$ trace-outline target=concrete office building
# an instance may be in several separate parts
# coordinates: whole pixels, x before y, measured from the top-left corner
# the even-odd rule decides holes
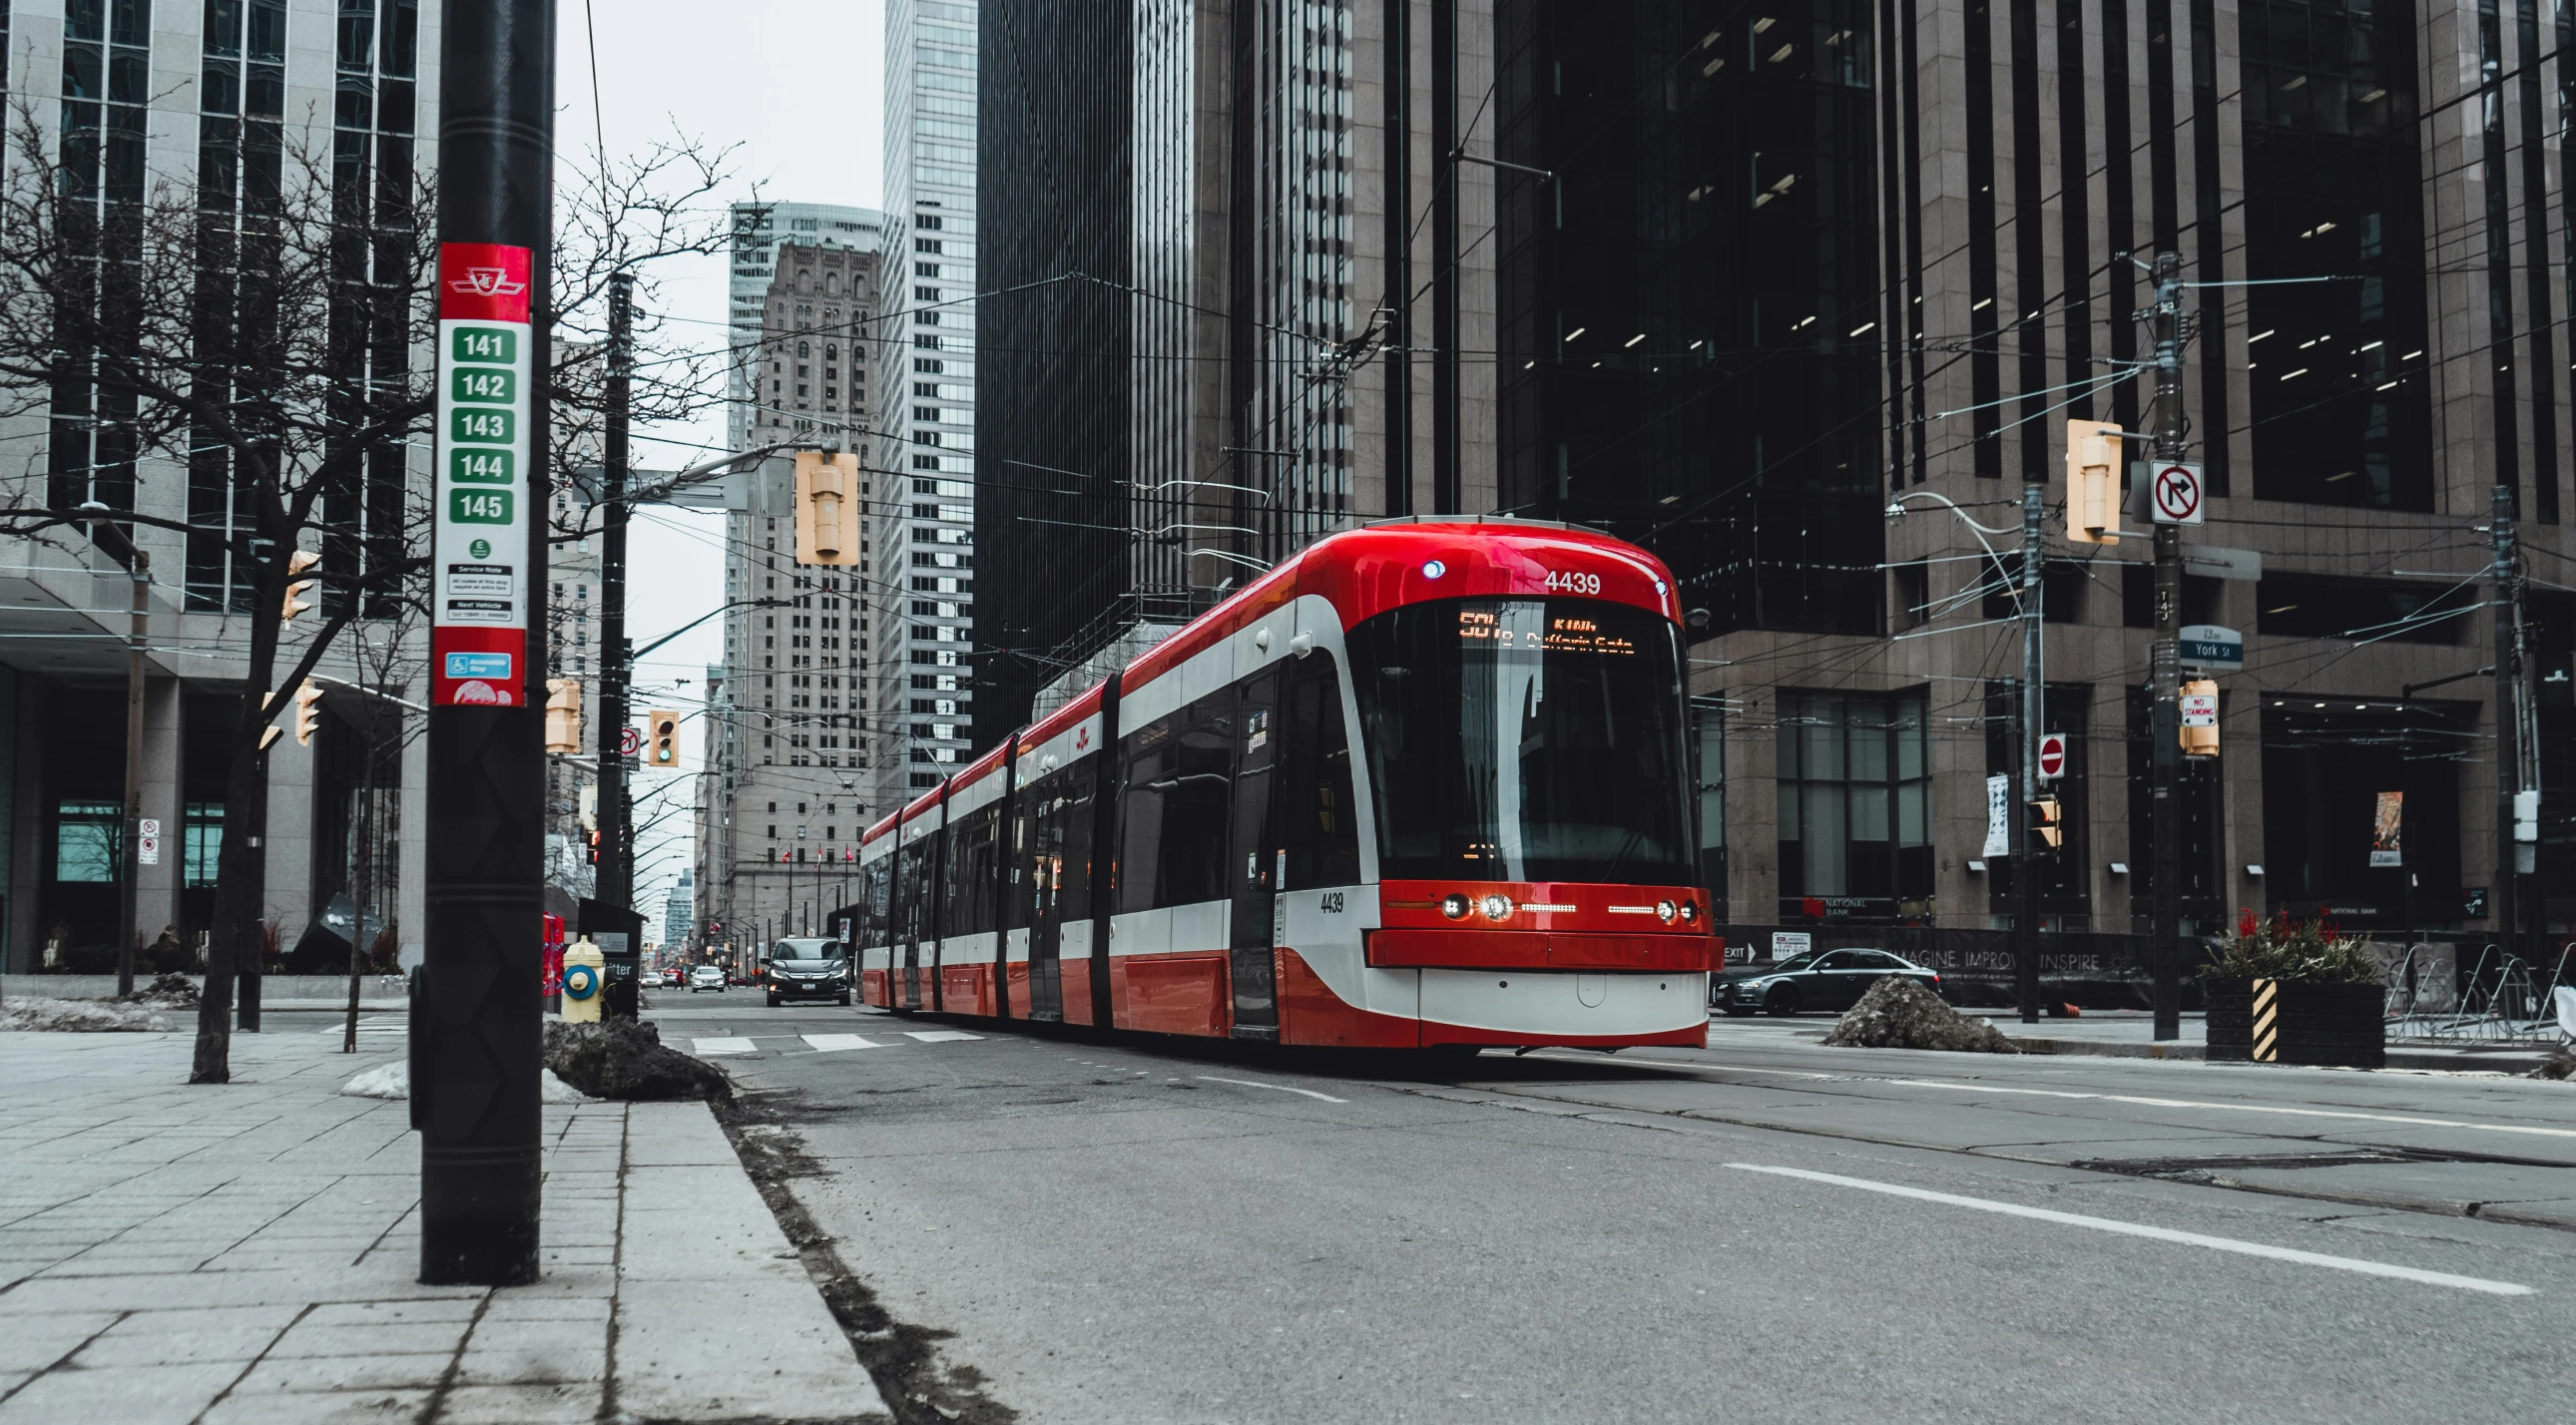
[[[1740,954],[1795,933],[1970,962],[2003,947],[2016,858],[1985,856],[1986,778],[2017,763],[2011,536],[1982,539],[1939,501],[2011,530],[2026,481],[2045,491],[2046,716],[2069,740],[2065,847],[2033,872],[2053,963],[2131,966],[2150,902],[2145,674],[2152,601],[2145,538],[2069,543],[2062,455],[2069,416],[2145,426],[2148,282],[2129,257],[2178,250],[2188,279],[2198,286],[2180,417],[2208,487],[2181,615],[2244,634],[2245,667],[2221,672],[2221,753],[2185,768],[2181,889],[2188,933],[2218,933],[2241,906],[2480,943],[2499,926],[2498,707],[2525,720],[2523,779],[2543,793],[2518,919],[2562,942],[2576,912],[2571,822],[2571,394],[2567,174],[2549,158],[2568,35],[2554,11],[2451,0],[2108,0],[2102,4],[1616,3],[1268,3],[1208,35],[1196,6],[1142,4],[1111,25],[1023,9],[985,19],[984,284],[1048,288],[984,307],[981,552],[1020,577],[987,591],[978,627],[980,746],[1026,716],[1029,692],[1139,621],[1192,612],[1324,527],[1383,515],[1459,511],[1582,521],[1654,548],[1708,621],[1690,649],[1701,868]],[[2496,691],[2489,512],[2502,484],[2521,528],[2523,694]],[[2382,792],[2404,793],[2406,864],[2371,864],[2372,815]]]
[[[407,0],[247,0],[236,5],[138,1],[14,6],[5,15],[6,85],[83,192],[109,214],[146,204],[156,183],[195,193],[206,215],[241,211],[285,147],[316,152],[357,211],[368,211],[379,178],[403,179],[437,130],[434,83],[418,80],[438,49],[437,9]],[[10,505],[71,507],[92,499],[188,527],[132,526],[153,570],[142,815],[161,824],[161,854],[139,872],[140,935],[200,943],[212,908],[216,859],[226,831],[253,819],[225,802],[226,746],[243,694],[245,630],[280,610],[252,605],[239,560],[250,534],[222,451],[138,449],[127,417],[137,397],[108,380],[66,380],[47,391],[18,391],[0,432],[0,495]],[[59,529],[42,538],[0,540],[0,966],[17,972],[112,948],[123,761],[128,582],[120,566],[84,535]],[[420,916],[423,745],[418,718],[398,705],[332,689],[311,746],[282,737],[270,754],[263,912],[282,948],[293,948],[324,905],[366,881],[370,904],[416,952]],[[415,444],[371,455],[364,479],[330,505],[326,559],[355,572],[400,554],[405,498],[425,485],[427,446]],[[420,701],[421,630],[372,607],[339,640],[319,671]],[[433,358],[425,339],[390,327],[370,336],[358,377],[422,370]],[[291,666],[320,611],[290,627],[279,669]],[[398,313],[407,294],[377,286],[366,298]]]
[[[811,568],[797,564],[791,455],[773,456],[733,477],[728,487],[724,663],[707,669],[702,766],[696,805],[695,884],[704,888],[710,932],[742,945],[819,926],[837,903],[837,879],[853,855],[869,804],[870,729],[866,703],[869,637],[862,584],[866,554],[885,527],[868,502],[881,477],[871,469],[883,439],[871,437],[870,333],[879,319],[881,255],[869,246],[877,227],[854,220],[841,240],[820,241],[812,229],[781,232],[761,250],[770,276],[757,304],[758,326],[739,370],[745,396],[735,409],[744,449],[780,443],[855,451],[864,471],[852,505],[862,564]],[[828,221],[794,216],[806,205],[778,205],[775,221]]]
[[[884,215],[877,210],[844,205],[789,202],[736,202],[731,209],[733,235],[728,286],[729,363],[727,388],[729,449],[740,450],[757,443],[751,433],[763,411],[752,390],[771,286],[781,243],[873,253],[883,251]]]
[[[873,465],[882,528],[869,569],[874,662],[871,708],[878,737],[869,803],[880,815],[937,783],[965,752],[977,694],[974,661],[966,656],[975,612],[974,528],[979,472],[976,451],[976,326],[979,240],[976,191],[978,9],[946,0],[890,0],[886,7],[884,192],[887,226],[885,317],[878,330],[876,410],[883,435]]]

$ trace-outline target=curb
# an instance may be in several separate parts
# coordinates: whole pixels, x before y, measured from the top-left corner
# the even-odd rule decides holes
[[[2545,1050],[2488,1052],[2391,1048],[2386,1051],[2384,1067],[2393,1069],[2495,1072],[2521,1074],[2540,1067],[2548,1059]],[[2082,1040],[2060,1038],[2018,1037],[2011,1040],[2026,1055],[2067,1055],[2197,1061],[2206,1060],[2205,1046],[2197,1044]]]

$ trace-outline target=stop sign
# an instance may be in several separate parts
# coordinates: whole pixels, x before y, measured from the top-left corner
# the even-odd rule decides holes
[[[2050,733],[2042,735],[2038,747],[2038,773],[2043,780],[2054,780],[2060,777],[2065,767],[2067,751],[2065,737],[2061,734]]]

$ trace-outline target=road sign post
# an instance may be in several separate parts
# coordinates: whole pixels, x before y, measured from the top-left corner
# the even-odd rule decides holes
[[[2040,781],[2056,781],[2064,774],[2067,757],[2067,741],[2064,734],[2048,733],[2041,737],[2038,748],[2037,765]]]
[[[535,318],[549,310],[554,36],[553,0],[451,0],[441,31],[438,227],[438,423],[435,431],[432,652],[425,843],[425,956],[413,994],[411,1123],[421,1133],[420,1280],[426,1284],[520,1285],[537,1279],[541,1190],[539,1051],[544,669],[532,660],[528,628],[541,624],[545,566],[546,451],[548,334]]]
[[[2153,462],[2149,485],[2150,516],[2158,524],[2197,525],[2205,523],[2205,505],[2202,467],[2198,463],[2173,461]]]

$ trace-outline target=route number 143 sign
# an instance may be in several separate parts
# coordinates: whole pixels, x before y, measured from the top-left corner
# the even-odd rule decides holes
[[[525,697],[529,525],[531,334],[530,319],[531,261],[528,248],[453,242],[442,247],[440,264],[432,644],[433,705],[516,706]]]

